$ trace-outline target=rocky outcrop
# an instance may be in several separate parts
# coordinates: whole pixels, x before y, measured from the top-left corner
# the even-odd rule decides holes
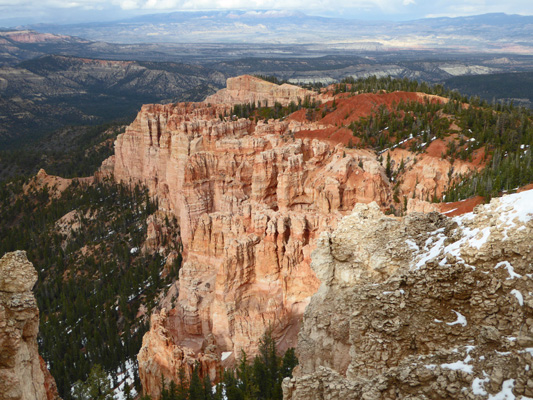
[[[174,215],[179,226],[185,262],[181,268],[179,281],[158,304],[169,311],[156,318],[139,355],[139,372],[146,393],[158,398],[161,375],[178,381],[180,368],[189,371],[195,359],[210,359],[202,364],[201,374],[213,375],[217,366],[231,366],[242,350],[254,356],[259,338],[270,328],[280,350],[294,346],[304,310],[322,280],[310,269],[311,254],[321,233],[335,229],[337,222],[357,204],[375,202],[383,209],[430,210],[422,200],[441,193],[454,173],[464,172],[460,167],[430,155],[420,155],[416,160],[414,153],[399,148],[391,152],[391,180],[385,175],[386,155],[381,159],[374,151],[347,148],[327,132],[339,129],[337,119],[308,121],[304,109],[283,120],[259,121],[228,115],[234,103],[281,101],[283,105],[306,94],[300,88],[275,85],[249,76],[229,79],[228,87],[202,103],[186,103],[143,106],[136,119],[115,141],[115,156],[104,163],[100,173],[104,175],[112,173],[117,181],[144,183],[158,200],[161,215]],[[156,248],[171,236],[162,226],[162,217],[149,222],[149,246]],[[407,94],[398,92],[388,96],[364,94],[364,108],[354,110],[359,117],[371,112],[374,99],[390,102],[403,99]],[[411,93],[412,101],[425,101],[425,97]],[[341,101],[338,111],[345,117],[348,111]],[[391,239],[380,244],[386,249],[395,241]],[[391,268],[383,257],[384,275]],[[351,105],[359,104],[355,95],[349,98]],[[414,191],[415,202],[407,204]],[[156,329],[165,330],[163,336]]]
[[[306,309],[297,349],[300,365],[295,371],[295,377],[284,381],[284,400],[313,399],[472,399],[533,397],[533,297],[532,260],[533,252],[533,190],[492,200],[489,205],[477,206],[474,212],[450,219],[437,213],[422,214],[414,213],[402,219],[385,217],[375,204],[355,206],[353,214],[342,219],[333,233],[323,232],[312,255],[312,267],[322,284]]]
[[[168,322],[168,318],[172,318],[176,311],[172,309],[168,315],[164,307],[159,314],[152,315],[150,323],[150,330],[143,338],[143,343],[138,358],[143,361],[143,372],[140,376],[142,385],[145,391],[149,391],[154,398],[160,398],[161,384],[162,377],[167,383],[172,380],[176,381],[181,375],[189,381],[197,362],[203,374],[209,376],[212,381],[216,380],[220,371],[216,345],[212,336],[206,339],[206,344],[199,353],[186,346],[181,346],[174,343]]]
[[[306,128],[301,122],[287,120],[262,122],[224,117],[229,105],[210,106],[206,103],[182,103],[173,105],[146,105],[126,132],[117,138],[114,158],[105,164],[105,170],[113,169],[115,179],[126,182],[143,182],[158,199],[161,211],[174,214],[178,221],[186,261],[181,268],[178,297],[162,300],[163,305],[175,304],[157,324],[166,330],[165,338],[151,330],[138,357],[140,375],[146,393],[158,397],[161,374],[177,380],[183,361],[177,362],[175,349],[201,360],[206,354],[205,349],[210,347],[218,365],[229,365],[243,349],[253,356],[260,338],[270,326],[281,350],[295,345],[301,317],[311,295],[317,290],[319,282],[310,268],[310,256],[320,232],[334,228],[338,220],[359,202],[377,201],[385,206],[391,204],[390,184],[374,154],[365,150],[346,149],[342,146],[311,139],[293,139],[292,131]],[[149,236],[157,243],[159,232],[155,224]],[[210,360],[201,373],[211,373]]]
[[[206,98],[205,103],[214,104],[244,104],[261,102],[262,105],[268,105],[273,106],[276,101],[285,106],[292,102],[298,104],[299,101],[303,101],[306,97],[315,97],[316,93],[298,86],[287,84],[278,85],[250,75],[245,75],[227,79],[226,88]]]
[[[70,179],[52,175],[48,175],[45,170],[41,168],[38,172],[24,187],[24,191],[27,193],[31,191],[37,191],[47,190],[52,198],[57,198],[74,182],[76,182],[85,185],[91,185],[94,181],[94,177],[74,178]]]
[[[34,295],[31,291],[37,280],[37,273],[33,266],[28,260],[24,251],[19,251],[5,254],[0,260],[0,400],[48,400],[59,399],[55,383],[38,352],[37,337],[39,325],[39,312]]]

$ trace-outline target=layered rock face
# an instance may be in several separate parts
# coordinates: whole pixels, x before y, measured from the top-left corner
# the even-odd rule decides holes
[[[180,272],[179,297],[165,299],[163,303],[175,306],[152,319],[152,329],[145,337],[139,357],[139,371],[145,392],[155,397],[159,395],[161,375],[177,381],[180,367],[190,374],[195,360],[200,360],[203,373],[216,377],[217,366],[232,364],[242,349],[251,355],[256,351],[258,340],[270,327],[282,350],[295,345],[300,320],[311,295],[318,289],[319,282],[310,268],[310,256],[320,232],[334,228],[338,220],[359,202],[367,203],[376,200],[385,206],[391,203],[391,191],[383,167],[377,162],[373,153],[362,150],[352,150],[317,140],[293,139],[292,131],[306,129],[302,123],[294,121],[273,121],[255,123],[247,119],[224,118],[228,105],[188,104],[144,106],[135,121],[115,142],[115,158],[105,164],[108,171],[112,166],[116,180],[143,182],[158,199],[162,211],[171,212],[178,218],[186,260]],[[263,101],[271,95],[256,94],[256,100]]]
[[[533,190],[492,200],[489,205],[477,206],[474,212],[450,219],[437,213],[422,214],[414,213],[402,219],[385,217],[375,204],[355,206],[353,214],[342,219],[333,233],[323,232],[312,256],[312,267],[322,284],[306,309],[297,348],[300,365],[295,371],[295,377],[284,381],[284,400],[313,399],[507,399],[533,397],[533,265]]]
[[[5,254],[0,260],[0,400],[46,400],[59,399],[55,382],[51,376],[44,362],[38,353],[37,337],[39,324],[39,312],[32,289],[37,280],[37,273],[23,251]]]
[[[236,77],[227,79],[227,87],[206,98],[205,103],[214,104],[241,104],[256,103],[260,101],[262,105],[268,105],[273,106],[276,101],[284,106],[288,105],[291,101],[297,104],[299,100],[303,101],[306,96],[315,97],[316,93],[294,85],[286,84],[279,85],[248,75]]]

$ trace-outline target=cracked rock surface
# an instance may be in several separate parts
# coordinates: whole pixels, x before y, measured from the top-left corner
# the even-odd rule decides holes
[[[58,399],[57,389],[53,378],[50,374],[45,363],[38,353],[37,337],[39,325],[39,310],[32,289],[37,280],[37,273],[33,266],[28,260],[24,251],[15,251],[4,255],[0,260],[0,400],[49,400]]]
[[[437,213],[413,214],[401,219],[384,216],[375,204],[355,206],[353,213],[340,221],[335,232],[322,234],[312,255],[312,267],[322,284],[306,309],[296,351],[300,361],[293,378],[284,380],[284,400],[325,399],[524,399],[533,397],[533,253],[533,224],[530,214],[533,210],[533,190],[492,200],[490,204],[477,207],[474,212],[450,219]]]

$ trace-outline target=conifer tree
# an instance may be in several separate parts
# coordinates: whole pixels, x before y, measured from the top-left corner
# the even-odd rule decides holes
[[[111,384],[104,370],[100,365],[96,364],[91,369],[89,376],[85,382],[77,381],[74,385],[72,391],[74,400],[113,400],[113,391],[111,387]]]

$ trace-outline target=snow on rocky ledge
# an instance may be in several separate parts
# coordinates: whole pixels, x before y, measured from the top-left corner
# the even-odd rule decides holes
[[[436,258],[440,260],[440,265],[446,265],[450,260],[463,262],[473,268],[463,257],[479,250],[488,243],[495,241],[507,241],[511,235],[524,235],[524,230],[531,229],[531,221],[533,217],[533,189],[519,193],[507,195],[500,198],[493,198],[489,204],[477,206],[473,212],[454,217],[453,221],[457,224],[457,231],[462,237],[458,240],[453,241],[445,234],[443,229],[436,230],[426,242],[424,247],[415,254],[413,265],[415,269],[422,267],[425,263]],[[511,265],[504,261],[494,267],[504,266],[508,271],[511,279],[522,277],[515,273]]]
[[[533,399],[533,245],[533,190],[494,199],[489,204],[477,206],[472,213],[450,218],[438,213],[412,213],[403,218],[383,216],[377,204],[357,204],[351,214],[343,218],[332,233],[322,233],[311,256],[313,269],[321,281],[320,289],[312,298],[305,312],[297,347],[300,365],[293,378],[284,380],[284,400],[307,400],[313,398],[356,400],[363,398],[382,400],[397,398],[433,398],[467,400],[490,400]]]

